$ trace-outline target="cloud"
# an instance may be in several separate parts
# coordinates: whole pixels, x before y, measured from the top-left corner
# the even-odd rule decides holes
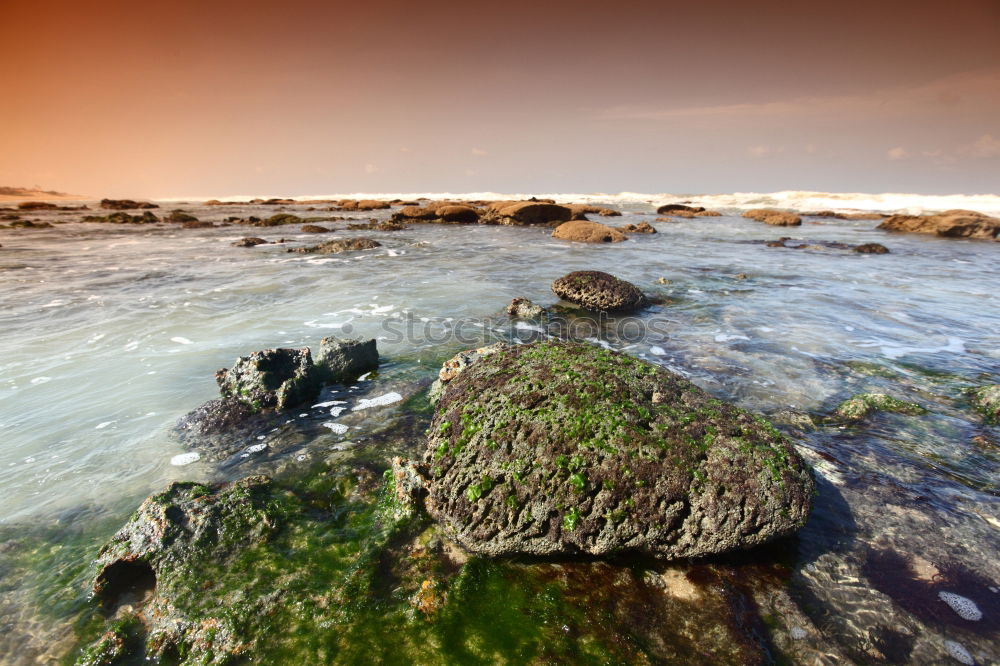
[[[364,167],[365,173],[370,174],[378,173],[379,169],[375,164],[370,163],[366,163]]]
[[[992,134],[984,134],[969,147],[968,151],[972,156],[983,159],[991,159],[1000,157],[1000,139],[994,138]]]
[[[742,103],[700,106],[671,106],[621,105],[596,111],[596,119],[615,120],[678,121],[693,120],[717,124],[727,121],[741,121],[755,123],[768,118],[783,121],[795,118],[810,119],[821,118],[889,118],[920,115],[954,115],[958,113],[982,113],[985,109],[1000,108],[1000,67],[956,74],[914,85],[898,86],[870,91],[841,95],[790,97],[757,103]]]
[[[910,159],[911,155],[908,151],[901,147],[897,146],[897,147],[892,148],[887,151],[887,156],[889,160],[898,161]]]
[[[471,148],[471,154],[474,156],[478,156],[480,157],[489,155],[488,151],[478,148]]]

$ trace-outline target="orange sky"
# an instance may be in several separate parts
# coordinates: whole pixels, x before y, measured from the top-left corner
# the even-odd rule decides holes
[[[596,191],[707,192],[794,189],[842,191],[997,192],[1000,184],[1000,4],[995,0],[843,2],[661,2],[330,2],[30,2],[6,0],[0,54],[0,184],[44,187],[96,195],[166,196],[288,195],[362,191]]]

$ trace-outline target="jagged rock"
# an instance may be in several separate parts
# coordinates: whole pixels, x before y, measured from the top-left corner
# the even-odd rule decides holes
[[[431,386],[428,395],[429,400],[433,405],[439,400],[444,391],[445,385],[457,376],[474,362],[481,358],[508,349],[509,345],[502,343],[494,343],[494,344],[472,350],[467,350],[459,353],[444,363],[439,371],[438,377]]]
[[[606,273],[595,271],[576,271],[556,280],[552,285],[553,292],[562,299],[579,305],[589,310],[613,312],[625,312],[641,308],[647,304],[647,300],[640,290],[630,283]]]
[[[329,241],[315,246],[288,249],[288,252],[303,253],[329,254],[360,250],[373,249],[381,246],[381,243],[367,238],[353,238]]]
[[[547,312],[544,308],[535,304],[528,299],[522,298],[514,298],[508,306],[506,312],[513,317],[528,319],[539,319],[544,317]]]
[[[545,342],[511,347],[478,360],[450,381],[437,405],[424,457],[429,469],[427,509],[447,534],[471,551],[486,555],[609,555],[635,553],[667,558],[694,557],[752,547],[795,532],[808,518],[813,488],[811,473],[792,445],[764,420],[714,398],[686,380],[654,365],[591,345]]]
[[[778,226],[801,226],[801,218],[796,214],[789,212],[770,209],[754,209],[746,211],[742,214],[743,217],[768,224]]]
[[[333,337],[326,337],[321,340],[320,349],[317,355],[316,365],[323,381],[329,383],[344,383],[352,381],[365,372],[377,370],[379,363],[379,356],[375,339],[351,339],[339,340]]]
[[[222,368],[215,374],[222,396],[236,399],[251,407],[256,412],[271,408],[284,409],[311,400],[318,395],[322,382],[321,376],[315,371],[310,349],[271,349],[254,352],[247,356],[240,357],[230,369]]]
[[[889,249],[878,243],[866,243],[854,247],[853,251],[857,253],[872,254],[885,254],[890,253]]]
[[[856,395],[840,404],[835,411],[836,416],[850,420],[859,420],[864,418],[874,411],[883,411],[899,413],[907,415],[919,415],[926,414],[927,410],[918,404],[904,401],[882,393],[864,393]]]
[[[144,209],[155,209],[160,207],[158,205],[148,202],[142,202],[130,200],[122,200],[102,199],[99,206],[104,209],[117,210]]]
[[[625,234],[611,227],[598,223],[585,220],[573,220],[559,225],[552,233],[552,237],[575,242],[596,243],[621,242],[626,240]]]
[[[621,228],[621,231],[628,233],[636,233],[653,234],[657,233],[656,229],[646,221],[642,221],[637,224],[628,224]]]
[[[945,237],[960,238],[993,239],[1000,236],[1000,219],[973,211],[955,209],[934,215],[919,216],[896,215],[889,217],[876,228],[883,230],[926,233],[930,233]]]
[[[245,237],[231,244],[235,247],[254,247],[261,244],[268,244],[267,240],[257,237]]]

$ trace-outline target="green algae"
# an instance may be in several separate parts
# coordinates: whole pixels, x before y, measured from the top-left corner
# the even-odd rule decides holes
[[[835,411],[836,416],[850,420],[859,420],[864,418],[874,411],[881,411],[897,413],[912,416],[927,414],[927,409],[915,403],[904,401],[882,393],[864,393],[856,395],[840,404]]]
[[[983,415],[988,423],[995,423],[1000,424],[1000,384],[974,389],[970,391],[972,406]]]

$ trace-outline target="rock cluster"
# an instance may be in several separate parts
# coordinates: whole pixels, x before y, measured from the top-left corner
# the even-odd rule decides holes
[[[290,248],[287,252],[304,253],[329,254],[351,251],[373,249],[381,246],[381,243],[371,239],[365,238],[353,238],[349,239],[332,240],[315,246],[295,248]]]
[[[888,218],[877,227],[882,230],[927,233],[950,238],[995,239],[1000,235],[1000,219],[973,211],[955,209],[932,215],[919,216],[905,215],[895,215]]]
[[[115,210],[148,209],[155,209],[160,207],[156,204],[124,199],[122,200],[102,199],[99,206],[104,209]]]

